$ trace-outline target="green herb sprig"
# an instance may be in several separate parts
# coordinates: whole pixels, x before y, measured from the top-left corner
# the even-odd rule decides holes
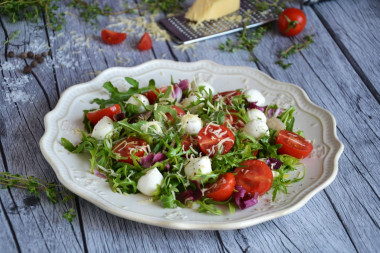
[[[304,41],[299,43],[297,43],[291,46],[285,50],[280,52],[279,54],[280,54],[279,60],[275,62],[275,63],[279,65],[284,69],[285,69],[289,68],[292,64],[291,62],[284,62],[284,59],[288,59],[289,56],[297,53],[307,48],[310,44],[314,43],[314,34],[310,35],[308,35],[304,37]]]
[[[59,202],[59,195],[63,196],[61,202],[65,203],[70,201],[71,205],[70,209],[61,216],[71,222],[77,216],[75,215],[74,202],[75,196],[70,193],[63,185],[57,184],[53,182],[48,182],[33,176],[22,176],[17,174],[13,174],[8,172],[0,172],[0,184],[3,189],[10,188],[19,188],[28,190],[32,194],[39,198],[40,192],[44,192],[50,202],[54,204]]]
[[[160,11],[164,12],[165,13],[173,13],[183,9],[181,5],[184,1],[185,0],[143,0],[142,3],[148,6],[148,10],[152,13],[156,13]]]

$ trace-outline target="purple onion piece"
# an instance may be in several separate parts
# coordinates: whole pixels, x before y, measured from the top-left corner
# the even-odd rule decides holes
[[[270,157],[268,158],[267,158],[265,162],[269,166],[271,170],[276,170],[280,168],[283,163],[280,160],[275,158]]]
[[[264,113],[267,106],[263,107],[259,106],[256,105],[256,102],[249,102],[248,110],[249,109],[257,109],[263,112]]]
[[[119,114],[115,114],[113,117],[114,120],[116,121],[120,121],[126,118],[126,115],[123,113],[117,113]]]
[[[189,83],[188,79],[183,79],[185,80],[181,80],[177,85],[180,89],[181,88],[182,91],[184,91],[188,89],[189,87]]]
[[[141,166],[145,168],[149,168],[155,164],[157,162],[159,162],[165,160],[167,157],[163,154],[160,152],[156,154],[152,153],[151,153],[142,158],[141,158],[140,162]]]
[[[107,178],[104,174],[99,171],[95,169],[94,172],[95,175],[101,178],[107,179],[105,178]]]
[[[276,108],[278,109],[273,108],[269,108],[267,111],[266,115],[267,117],[268,118],[280,116],[282,114],[283,110],[282,108]]]
[[[167,163],[165,166],[165,167],[169,172],[171,169],[171,168],[170,164]]]
[[[242,210],[252,206],[258,203],[258,198],[259,194],[257,192],[253,195],[245,190],[242,186],[238,185],[234,188],[239,192],[235,192],[234,194],[234,198],[236,203],[241,210],[242,208]]]
[[[182,98],[183,93],[181,88],[175,85],[174,87],[173,85],[173,91],[172,89],[171,96],[178,102],[180,102]]]
[[[196,187],[196,189],[189,188],[188,190],[177,195],[177,199],[184,204],[187,200],[194,201],[198,200],[199,199],[203,196],[203,194],[201,190],[199,182],[195,181],[191,181]]]
[[[159,152],[158,153],[154,155],[153,160],[152,159],[153,164],[157,162],[159,162],[165,160],[167,158],[163,153]]]

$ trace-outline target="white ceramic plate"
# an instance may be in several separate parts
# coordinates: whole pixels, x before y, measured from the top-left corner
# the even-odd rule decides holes
[[[61,97],[55,109],[45,116],[45,133],[40,141],[41,151],[54,170],[60,182],[72,192],[112,214],[135,221],[168,228],[194,230],[222,230],[243,228],[267,221],[293,212],[299,209],[314,195],[329,185],[335,179],[338,169],[338,160],[343,150],[343,146],[336,136],[336,121],[330,113],[312,103],[302,89],[292,84],[284,83],[272,79],[258,70],[247,67],[240,67],[222,66],[210,61],[202,61],[190,63],[185,63],[162,60],[154,60],[135,67],[127,68],[111,68],[104,71],[92,81],[74,86],[66,90]],[[211,82],[217,91],[223,91],[246,87],[258,89],[266,96],[268,103],[276,103],[281,106],[295,105],[296,109],[296,119],[295,128],[304,130],[307,137],[314,141],[314,149],[311,155],[303,161],[306,166],[306,172],[304,180],[289,187],[289,194],[280,194],[275,202],[270,201],[271,193],[262,196],[256,206],[243,210],[238,210],[232,215],[225,209],[225,215],[217,216],[199,213],[191,209],[163,209],[159,203],[150,201],[148,197],[138,194],[127,196],[112,192],[105,180],[89,173],[90,167],[87,155],[70,154],[60,144],[61,137],[65,137],[75,143],[79,143],[80,139],[79,129],[83,129],[82,118],[84,109],[98,108],[89,102],[94,98],[108,96],[102,86],[106,81],[110,81],[121,90],[126,90],[129,85],[123,78],[127,76],[132,77],[145,86],[151,78],[156,80],[157,86],[165,86],[169,84],[171,75],[175,80],[200,78]]]

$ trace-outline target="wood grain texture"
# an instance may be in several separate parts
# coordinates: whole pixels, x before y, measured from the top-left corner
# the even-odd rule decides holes
[[[53,205],[44,197],[38,200],[21,190],[4,190],[0,192],[0,220],[4,228],[0,232],[0,245],[3,252],[31,251],[79,252],[272,252],[376,252],[380,245],[380,239],[379,154],[380,112],[378,108],[379,42],[379,2],[367,0],[359,2],[351,1],[343,3],[331,1],[305,8],[309,23],[303,35],[315,33],[315,42],[309,49],[289,58],[294,64],[286,71],[274,64],[278,57],[278,52],[297,42],[302,41],[302,36],[287,38],[280,35],[275,27],[268,32],[254,53],[260,62],[252,62],[246,52],[226,53],[218,50],[218,45],[234,35],[225,36],[200,43],[192,49],[182,52],[171,42],[161,41],[155,42],[152,50],[143,52],[136,51],[136,44],[141,33],[131,32],[124,43],[114,46],[103,44],[99,36],[99,28],[91,26],[78,17],[79,13],[63,7],[67,12],[67,23],[63,31],[55,32],[44,28],[44,23],[31,24],[24,22],[13,24],[1,17],[0,41],[13,31],[20,30],[20,36],[9,45],[1,45],[0,66],[5,66],[7,61],[18,67],[0,73],[0,170],[36,176],[51,181],[57,181],[56,177],[39,150],[38,142],[44,131],[43,116],[55,106],[61,93],[70,86],[90,80],[100,71],[113,66],[134,66],[152,59],[167,59],[188,62],[206,59],[225,65],[242,65],[257,68],[278,80],[297,84],[304,89],[314,103],[332,112],[337,121],[337,134],[345,145],[345,151],[339,162],[339,173],[337,179],[325,190],[314,197],[300,210],[284,217],[245,229],[229,231],[179,231],[150,226],[122,219],[107,213],[84,200],[78,199],[76,207],[78,216],[71,225],[60,216],[70,207],[63,204]],[[12,89],[4,81],[25,76],[21,73],[24,62],[17,58],[9,59],[3,55],[10,50],[21,52],[36,47],[46,51],[50,46],[54,55],[33,71],[33,75],[29,75],[28,84],[17,88],[27,96],[27,101],[12,102],[6,97]],[[116,22],[102,16],[99,20],[100,29]],[[115,8],[121,5],[118,1],[110,1]],[[353,26],[359,33],[352,34]],[[137,18],[139,14],[127,16]],[[129,1],[134,7],[135,1]],[[360,25],[366,29],[358,29]],[[372,8],[357,8],[365,6]]]

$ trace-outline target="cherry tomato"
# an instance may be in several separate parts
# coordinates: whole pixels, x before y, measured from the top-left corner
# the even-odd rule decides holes
[[[197,146],[197,139],[194,137],[190,135],[184,135],[182,138],[181,144],[183,151],[186,151],[190,149],[190,146],[194,146],[193,147]]]
[[[153,91],[151,90],[143,94],[145,96],[148,98],[150,104],[154,104],[157,99],[157,94]],[[165,93],[168,88],[168,86],[166,87],[157,88],[156,91],[159,93]]]
[[[178,116],[180,117],[186,114],[185,113],[180,107],[174,106],[172,105],[171,107],[176,110]],[[174,123],[174,119],[172,117],[170,113],[166,113],[165,115],[166,115],[169,121],[171,121],[171,123]]]
[[[235,177],[233,173],[225,173],[227,174],[220,175],[217,181],[213,184],[211,186],[206,192],[205,190],[205,196],[214,200],[215,201],[225,201],[229,199],[233,193],[236,184]]]
[[[232,113],[237,113],[237,111],[235,110],[229,110],[229,113],[231,114],[226,114],[224,124],[222,125],[227,126],[228,124],[228,123],[232,126],[238,130],[244,127],[245,125],[245,123],[237,116]]]
[[[218,145],[220,142],[223,149],[222,154],[225,154],[229,152],[233,146],[235,141],[235,137],[233,133],[226,127],[222,125],[218,125],[210,123],[201,129],[197,137],[200,149],[204,154],[210,156],[208,157],[213,157],[218,151]]]
[[[253,152],[253,156],[256,156],[257,157],[259,150],[254,150]]]
[[[103,40],[105,43],[113,45],[114,44],[118,44],[122,42],[126,39],[127,35],[126,33],[120,33],[105,29],[102,29],[101,34],[101,36]]]
[[[152,47],[152,42],[151,38],[148,33],[144,33],[144,34],[139,41],[137,46],[140,51],[147,50],[151,49]]]
[[[144,156],[146,148],[147,148],[147,143],[145,140],[135,137],[127,137],[113,146],[112,150],[113,152],[121,155],[123,159],[119,159],[118,162],[122,162],[126,163],[133,164],[133,159],[132,161],[131,155],[134,151],[135,153],[133,154],[139,157],[140,157]]]
[[[306,25],[307,21],[305,13],[301,10],[296,8],[286,8],[279,16],[278,23],[278,27],[281,33],[282,33],[287,36],[294,36],[298,34],[303,30]]]
[[[301,136],[293,132],[292,132],[285,130],[281,130],[278,135],[276,140],[276,144],[282,144],[282,147],[278,149],[278,153],[281,154],[287,154],[294,157],[298,159],[302,159],[306,157],[310,154],[313,149],[313,147],[311,143]]]
[[[234,91],[228,91],[219,93],[213,96],[213,101],[214,101],[222,97],[223,97],[223,99],[224,103],[228,105],[232,105],[233,103],[233,97],[238,96],[242,94],[241,91],[237,90],[232,90]]]
[[[264,162],[259,160],[248,160],[241,163],[241,165],[246,167],[239,167],[235,169],[234,173],[236,173],[235,177],[236,181],[236,185],[242,186],[245,190],[253,195],[257,192],[261,195],[268,191],[271,188],[273,180],[273,175],[271,170],[268,165]]]
[[[121,113],[121,108],[119,104],[116,104],[109,107],[102,109],[101,109],[94,111],[88,112],[87,115],[86,114],[88,120],[94,125],[105,116],[107,116],[112,119],[114,115]]]

